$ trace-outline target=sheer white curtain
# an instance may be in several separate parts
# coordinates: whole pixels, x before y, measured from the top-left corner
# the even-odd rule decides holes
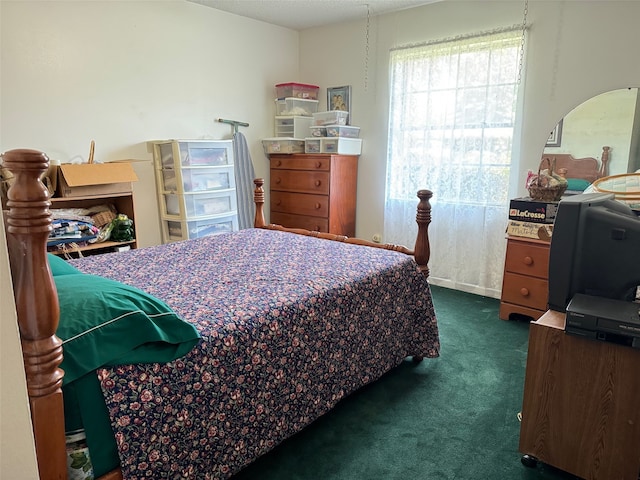
[[[390,56],[390,112],[384,228],[385,242],[411,245],[415,236],[416,193],[421,187],[434,191],[432,223],[430,229],[432,252],[430,265],[431,283],[487,296],[500,297],[506,243],[505,238],[510,187],[510,172],[518,98],[522,30],[508,29],[504,31],[393,49]]]

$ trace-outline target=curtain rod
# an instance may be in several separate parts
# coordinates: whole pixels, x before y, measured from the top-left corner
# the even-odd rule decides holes
[[[496,29],[470,34],[459,35],[457,36],[428,41],[414,43],[401,45],[391,48],[390,51],[394,51],[418,47],[428,46],[451,42],[453,41],[464,40],[487,35],[494,34],[504,33],[523,29],[522,25],[514,24],[513,26],[497,28]]]
[[[240,126],[245,127],[249,127],[249,123],[232,120],[224,119],[220,118],[216,118],[217,122],[229,124],[233,126],[234,128],[234,133],[238,133],[238,127]]]

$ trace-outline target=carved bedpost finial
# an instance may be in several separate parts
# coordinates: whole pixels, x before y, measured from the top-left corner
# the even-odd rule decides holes
[[[57,294],[47,260],[46,243],[52,228],[51,223],[49,192],[39,178],[48,168],[50,159],[43,153],[35,150],[19,149],[8,151],[2,155],[4,165],[14,176],[14,181],[7,193],[7,236],[16,308],[21,340],[39,470],[41,479],[60,478],[55,472],[66,472],[66,461],[62,396],[61,388],[64,372],[58,367],[62,361],[62,343],[55,335],[59,319],[59,307]]]
[[[254,223],[254,228],[261,228],[267,225],[264,216],[264,191],[263,187],[264,183],[264,178],[257,178],[253,180],[256,187],[254,191],[254,201],[256,208]]]
[[[604,178],[602,177],[608,176],[608,165],[610,153],[610,147],[608,146],[603,146],[602,148],[603,150],[601,158],[601,164],[599,174],[599,178]]]
[[[421,272],[428,278],[429,272],[428,264],[430,257],[430,249],[428,233],[428,227],[431,222],[431,206],[429,201],[433,194],[430,190],[420,190],[417,194],[420,200],[417,208],[416,221],[418,225],[418,233],[415,246],[415,259]]]

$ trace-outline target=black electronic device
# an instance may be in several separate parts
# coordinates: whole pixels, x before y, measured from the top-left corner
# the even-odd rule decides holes
[[[613,194],[595,193],[587,193],[563,198],[559,203],[551,241],[548,273],[549,309],[565,312],[568,304],[576,293],[618,300],[630,301],[635,299],[637,287],[640,283],[640,218],[629,206],[615,199]]]
[[[576,294],[569,303],[566,309],[565,331],[571,334],[600,340],[629,345],[640,349],[640,304],[637,303],[581,294]]]

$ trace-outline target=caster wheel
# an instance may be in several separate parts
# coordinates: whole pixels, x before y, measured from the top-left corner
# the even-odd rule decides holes
[[[422,362],[423,358],[422,356],[413,356],[412,359],[415,364]]]
[[[526,454],[521,457],[521,463],[525,466],[529,468],[535,468],[537,465],[537,459],[534,457]]]

